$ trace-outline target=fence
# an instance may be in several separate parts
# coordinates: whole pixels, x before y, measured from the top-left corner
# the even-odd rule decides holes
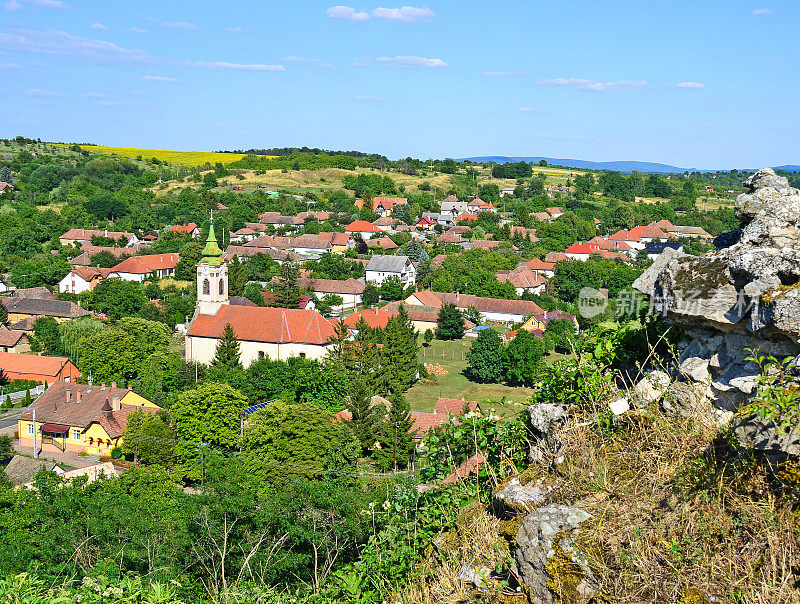
[[[28,390],[23,390],[15,392],[6,395],[0,396],[0,404],[3,404],[9,401],[13,404],[17,403],[25,397]],[[45,391],[45,385],[40,385],[30,389],[31,400],[34,400]]]
[[[459,359],[462,361],[466,361],[466,353],[462,351],[454,351],[456,350],[445,351],[444,349],[436,350],[432,347],[422,347],[422,354],[423,358],[430,358],[434,360],[438,358],[454,360]]]

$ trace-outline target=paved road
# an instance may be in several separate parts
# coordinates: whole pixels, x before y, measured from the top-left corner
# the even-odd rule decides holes
[[[18,422],[17,419],[20,414],[25,410],[20,408],[19,410],[15,410],[12,414],[5,416],[0,420],[0,430],[13,426],[16,427]]]

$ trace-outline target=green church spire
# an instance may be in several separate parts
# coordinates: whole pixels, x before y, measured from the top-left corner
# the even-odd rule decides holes
[[[202,262],[206,263],[212,266],[219,266],[222,262],[222,257],[223,252],[218,245],[215,235],[213,223],[213,210],[211,216],[211,221],[208,236],[206,240],[206,244],[202,252]]]

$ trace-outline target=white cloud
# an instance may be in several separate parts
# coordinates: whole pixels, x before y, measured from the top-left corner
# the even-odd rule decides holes
[[[544,80],[541,85],[557,87],[571,87],[584,90],[600,91],[631,90],[642,89],[647,86],[647,82],[643,81],[619,80],[619,81],[604,82],[578,78],[556,78]]]
[[[25,91],[25,94],[29,96],[48,97],[60,97],[64,96],[62,93],[35,88]]]
[[[753,11],[754,16],[755,15],[767,15],[772,13],[771,9],[767,8],[761,8]]]
[[[212,62],[188,62],[189,65],[200,68],[215,69],[226,69],[246,71],[286,71],[282,65],[250,64],[243,64],[227,62],[216,61]]]
[[[132,27],[126,31],[133,33],[141,34],[145,34],[149,33],[148,30],[136,27]]]
[[[106,30],[109,28],[103,24],[96,22],[90,26],[90,29],[95,30]]]
[[[195,30],[199,28],[195,23],[180,21],[176,21],[174,22],[164,22],[160,25],[165,28],[187,30]]]
[[[180,80],[176,78],[167,76],[151,75],[147,75],[140,78],[142,80],[148,81],[167,82],[180,82]]]
[[[222,27],[221,30],[224,31],[233,33],[237,33],[245,31],[246,30],[242,27],[238,26],[234,26],[230,27]]]
[[[135,63],[176,65],[207,69],[224,69],[246,71],[286,71],[282,65],[255,64],[247,64],[219,61],[189,61],[151,55],[141,50],[124,48],[110,42],[74,36],[60,31],[17,30],[12,33],[0,33],[0,50],[20,51],[41,54],[68,56],[92,62],[109,63]]]
[[[0,64],[0,69],[21,69],[21,68],[18,64],[14,63],[6,63],[4,64]]]
[[[504,72],[498,72],[485,72],[484,75],[490,77],[506,77],[525,76],[533,74],[531,71],[526,71]]]
[[[51,55],[65,55],[100,62],[154,62],[156,58],[143,51],[134,49],[126,49],[110,42],[74,36],[61,31],[50,30],[42,31],[20,29],[10,33],[0,33],[0,49],[5,49]]]
[[[280,59],[281,61],[302,63],[306,63],[315,65],[319,67],[324,67],[329,68],[334,66],[327,62],[318,59],[312,58],[304,58],[291,55],[290,56],[284,57]]]
[[[689,81],[685,82],[681,82],[676,85],[678,88],[691,89],[704,89],[705,85],[698,82]]]
[[[369,19],[369,13],[362,11],[358,11],[351,7],[338,5],[327,9],[327,14],[330,18],[343,19],[356,22],[365,21]]]
[[[376,18],[392,21],[409,23],[421,20],[429,20],[435,16],[435,13],[430,9],[426,7],[422,8],[408,6],[404,6],[400,8],[377,8],[372,11],[372,15]]]
[[[372,102],[380,102],[388,100],[384,97],[372,96],[359,96],[355,98],[357,101]]]
[[[448,67],[449,65],[442,60],[437,58],[427,58],[416,56],[396,56],[394,57],[378,57],[376,60],[377,62],[387,66],[400,67],[415,66],[429,68],[433,68]]]
[[[60,0],[8,0],[4,5],[5,10],[9,12],[14,12],[20,10],[22,7],[23,3],[41,7],[62,8],[66,5]]]

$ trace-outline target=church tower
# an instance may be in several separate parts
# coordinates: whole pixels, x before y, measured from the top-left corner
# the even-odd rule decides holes
[[[222,305],[229,303],[227,266],[222,259],[222,251],[219,247],[215,235],[212,212],[211,224],[205,246],[202,252],[202,259],[197,268],[197,301],[196,314],[202,314],[215,315]]]

